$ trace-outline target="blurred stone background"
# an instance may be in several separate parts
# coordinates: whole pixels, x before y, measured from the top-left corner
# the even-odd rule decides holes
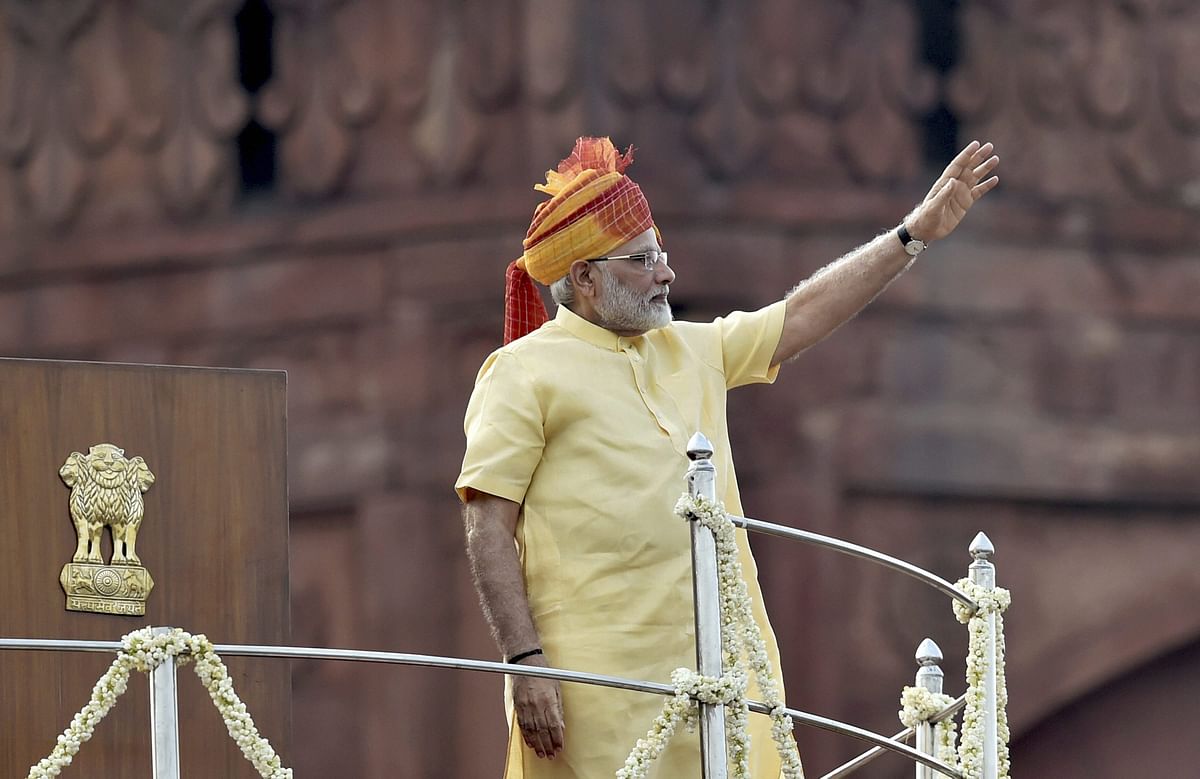
[[[1014,767],[1023,777],[1187,776],[1200,761],[1200,608],[1200,485],[1194,475],[1200,451],[1200,220],[1200,5],[1166,0],[659,0],[0,0],[0,352],[9,356],[287,369],[289,379],[293,643],[495,657],[464,563],[454,480],[462,451],[461,415],[480,361],[500,341],[503,266],[518,254],[539,181],[579,134],[607,134],[638,149],[632,175],[648,193],[680,277],[671,296],[681,318],[705,318],[770,302],[820,266],[900,220],[955,149],[973,138],[994,140],[1003,159],[1001,188],[863,315],[784,370],[778,384],[733,393],[731,426],[748,513],[862,542],[958,579],[974,532],[985,528],[998,548],[999,580],[1014,592],[1008,635]],[[930,634],[947,652],[947,690],[960,692],[965,636],[943,599],[913,582],[837,556],[767,540],[756,544],[794,706],[890,733],[918,641]],[[294,664],[293,764],[299,777],[498,777],[504,740],[498,677],[306,661]],[[803,729],[798,736],[812,778],[860,750],[856,743]],[[902,760],[887,758],[862,776],[911,776]]]

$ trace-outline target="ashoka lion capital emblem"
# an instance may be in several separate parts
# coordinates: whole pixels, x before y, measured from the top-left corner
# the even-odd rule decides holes
[[[67,595],[66,609],[71,610],[140,616],[145,614],[145,602],[154,582],[136,554],[136,539],[144,514],[143,495],[156,479],[141,456],[126,460],[123,450],[109,442],[92,446],[86,456],[78,452],[72,452],[58,473],[71,491],[69,506],[77,537],[77,546],[72,561],[63,568],[59,579]],[[101,541],[106,525],[111,530],[113,552],[110,563],[106,565],[101,553]]]

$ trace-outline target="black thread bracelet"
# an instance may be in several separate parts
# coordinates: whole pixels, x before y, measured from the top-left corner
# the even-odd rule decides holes
[[[514,664],[522,660],[535,655],[539,655],[543,654],[543,650],[539,647],[512,656],[506,659],[505,663]]]

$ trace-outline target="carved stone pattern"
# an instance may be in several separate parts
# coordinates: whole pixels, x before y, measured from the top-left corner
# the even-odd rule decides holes
[[[458,5],[419,0],[269,0],[277,19],[275,74],[254,111],[279,136],[279,171],[286,194],[322,198],[343,191],[406,195],[430,187],[457,190],[536,179],[579,133],[604,133],[651,150],[664,178],[689,184],[752,180],[791,187],[802,176],[830,182],[915,181],[921,164],[919,118],[935,104],[940,84],[919,57],[915,11],[903,0],[853,0],[801,9],[787,0],[718,0],[674,5],[615,0],[601,8],[574,0],[466,0]],[[0,218],[22,225],[22,213],[59,229],[86,211],[90,187],[109,184],[95,169],[116,153],[137,154],[156,207],[175,220],[228,208],[236,185],[233,139],[249,117],[249,98],[236,83],[233,20],[238,0],[186,0],[180,3],[55,0],[0,5],[0,166],[11,191],[0,203]],[[945,91],[967,134],[1022,152],[1005,158],[1005,185],[1055,199],[1132,197],[1192,206],[1200,202],[1195,170],[1200,122],[1200,9],[1180,1],[1056,0],[1046,2],[962,4],[963,55]],[[1085,130],[1102,142],[1078,143]]]
[[[471,98],[468,83],[470,64],[470,43],[464,38],[471,30],[460,7],[451,8],[442,6],[430,35],[436,36],[429,68],[427,91],[428,97],[413,126],[414,150],[423,164],[427,180],[446,186],[460,185],[476,167],[483,142],[484,122]],[[487,88],[483,87],[480,92],[487,93]]]
[[[263,125],[278,132],[281,139],[281,168],[285,186],[293,192],[307,197],[326,196],[340,189],[357,152],[356,129],[374,118],[382,100],[382,91],[378,82],[360,73],[346,51],[346,37],[339,34],[337,12],[346,0],[272,0],[271,5],[277,15],[275,76],[261,94],[256,114]]]
[[[603,134],[597,126],[586,106],[589,91],[585,78],[584,39],[591,34],[585,13],[587,3],[576,0],[529,0],[525,5],[525,24],[522,30],[522,50],[525,56],[522,64],[528,139],[528,153],[534,159],[554,161],[562,157],[582,130],[588,134]],[[538,179],[548,166],[542,162],[531,170]]]
[[[1022,154],[1005,158],[1005,186],[1028,190],[1055,200],[1135,197],[1194,207],[1200,202],[1195,176],[1200,128],[1200,32],[1200,10],[1190,3],[1058,0],[1052,2],[1016,4],[976,3],[963,5],[964,58],[951,81],[949,100],[972,136],[993,139],[999,148],[1020,148]]]
[[[39,222],[55,227],[68,223],[77,212],[88,188],[90,162],[112,145],[118,129],[117,116],[96,97],[100,69],[92,67],[79,54],[87,38],[96,35],[98,17],[102,12],[94,0],[56,0],[43,3],[8,3],[0,9],[0,49],[9,52],[0,66],[0,162],[10,168],[18,187],[22,208]]]
[[[188,0],[168,5],[151,0],[137,0],[138,15],[130,21],[129,39],[143,43],[134,49],[140,58],[126,65],[134,109],[132,143],[151,157],[150,187],[161,196],[168,211],[175,215],[190,216],[212,210],[227,202],[234,184],[234,155],[232,140],[244,126],[249,114],[249,100],[236,81],[236,52],[232,18],[242,4],[236,0]]]
[[[613,52],[605,80],[612,100],[626,105],[646,101],[644,67],[652,67],[660,103],[655,112],[676,114],[705,174],[724,180],[751,177],[791,179],[795,172],[841,158],[852,177],[870,179],[905,178],[915,173],[920,154],[913,121],[932,106],[938,93],[932,72],[916,59],[916,20],[909,5],[891,0],[865,0],[801,9],[786,0],[757,0],[746,5],[725,0],[666,9],[657,4],[614,4],[618,23],[611,25],[605,49]],[[636,43],[650,53],[647,66],[636,54],[629,56],[628,31],[650,30],[649,39]]]
[[[124,4],[91,0],[54,0],[40,3],[10,2],[0,8],[0,49],[9,52],[0,79],[0,159],[18,185],[17,209],[41,224],[58,229],[76,221],[87,206],[87,196],[103,160],[129,150],[117,142],[124,141],[146,161],[148,187],[167,216],[186,216],[209,211],[228,201],[233,190],[235,165],[231,140],[245,124],[248,100],[236,82],[232,16],[240,4],[235,0],[190,0],[169,5],[145,0]]]

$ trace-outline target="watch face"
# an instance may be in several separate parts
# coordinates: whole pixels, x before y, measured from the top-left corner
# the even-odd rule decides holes
[[[904,247],[906,252],[911,256],[915,256],[926,248],[924,242],[914,239],[906,243]]]

